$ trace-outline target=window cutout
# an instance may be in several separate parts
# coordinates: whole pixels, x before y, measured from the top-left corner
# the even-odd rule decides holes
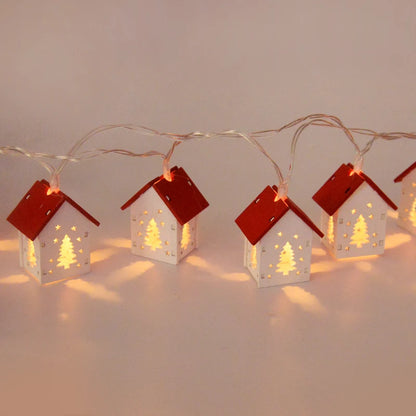
[[[334,242],[334,225],[333,216],[331,216],[329,217],[327,233],[328,242],[331,244],[335,243]]]
[[[53,263],[54,260],[51,258],[49,260],[50,263]]]
[[[148,211],[146,209],[143,213],[143,215],[148,215]]]
[[[352,209],[351,211],[351,215],[352,213],[353,215],[356,213],[356,209]]]
[[[415,198],[412,204],[409,215],[409,219],[413,226],[416,227],[416,198]]]
[[[61,226],[60,225],[56,225],[55,228],[56,230],[60,230],[61,228]]]
[[[303,262],[304,260],[303,256],[302,258],[301,256],[299,259],[300,262]]]
[[[378,234],[374,232],[372,235],[374,237],[378,236],[376,235]]]
[[[53,241],[54,244],[58,243],[58,239],[56,237]]]
[[[412,185],[412,187],[416,187],[416,182],[413,182]]]
[[[143,225],[144,223],[143,219],[142,221],[141,219],[139,222],[140,225]]]
[[[191,235],[189,229],[189,223],[185,223],[182,229],[181,248],[185,250],[186,250],[191,240]]]
[[[51,274],[54,272],[51,270],[49,270],[48,273]]]
[[[300,237],[296,234],[292,237],[294,237],[294,239],[298,239]]]
[[[348,226],[352,225],[351,224],[351,222],[349,221],[345,224]]]
[[[77,240],[79,242],[81,242],[81,237],[78,237]]]
[[[79,253],[83,254],[81,253],[83,253],[83,249],[79,249]]]
[[[278,232],[277,234],[280,238],[282,236],[282,232]]]
[[[348,234],[346,233],[344,233],[343,236],[343,238],[348,238]]]
[[[71,229],[72,231],[76,231],[76,226],[72,226]]]
[[[166,240],[164,243],[165,245],[169,245],[169,241]]]
[[[35,250],[34,244],[32,240],[28,239],[27,242],[28,242],[27,247],[27,260],[31,268],[36,267],[37,263],[36,259]]]
[[[269,264],[269,268],[273,268],[273,264]]]
[[[373,247],[377,247],[377,243],[373,243],[372,246]]]
[[[279,249],[279,245],[277,243],[274,247],[275,249]]]
[[[164,253],[168,256],[170,256],[170,252],[168,251],[167,251]]]
[[[372,208],[372,203],[370,202],[366,204],[368,208]]]
[[[142,232],[138,231],[140,232],[137,232],[137,236],[139,237],[142,236]]]
[[[349,246],[346,246],[345,249],[345,251],[349,251],[350,247],[349,249]]]
[[[269,279],[271,279],[272,275],[271,277],[271,274],[268,274],[267,277]]]
[[[61,243],[59,254],[57,267],[62,267],[65,269],[69,269],[71,265],[72,264],[77,263],[76,259],[76,255],[73,249],[73,245],[71,239],[66,233]]]
[[[79,263],[78,262],[77,267],[81,267],[81,264]]]
[[[298,248],[299,250],[303,250],[303,249],[302,245],[299,245]]]
[[[163,222],[160,222],[160,224],[163,228],[165,226],[165,222],[161,221]]]
[[[351,245],[356,245],[357,248],[361,248],[365,244],[369,243],[369,239],[367,224],[363,216],[360,214],[354,226],[353,233],[350,242]]]
[[[156,222],[153,217],[149,222],[147,226],[145,240],[144,238],[144,243],[145,245],[150,247],[150,250],[154,251],[158,248],[162,248],[162,243],[160,239],[160,235],[159,230],[157,226]]]
[[[254,244],[251,248],[250,259],[251,266],[254,270],[255,269],[257,268],[257,249],[255,245]]]
[[[300,271],[299,270],[295,273],[298,275],[300,275]]]
[[[371,219],[373,219],[373,214],[370,214],[369,217]]]
[[[162,214],[163,211],[160,209],[159,208],[157,212],[159,213],[157,214]]]
[[[296,270],[296,263],[294,259],[294,253],[292,247],[289,242],[286,242],[280,254],[279,262],[277,266],[276,272],[282,273],[285,276],[289,275],[289,272]]]

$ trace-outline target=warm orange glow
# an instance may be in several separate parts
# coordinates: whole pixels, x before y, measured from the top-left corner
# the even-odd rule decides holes
[[[285,286],[282,290],[291,302],[299,306],[303,309],[308,312],[317,313],[322,313],[327,312],[319,300],[316,296],[299,287],[295,286]]]
[[[409,217],[409,219],[414,227],[416,227],[416,197],[413,202],[412,206],[410,210]]]
[[[76,255],[73,249],[73,245],[71,239],[66,233],[61,243],[60,249],[57,267],[64,267],[64,269],[69,269],[71,264],[77,263],[76,256]]]
[[[395,233],[397,234],[391,234],[387,236],[386,235],[385,244],[385,249],[392,249],[398,247],[403,244],[408,243],[413,238],[409,235],[411,234],[399,233]]]
[[[19,275],[12,275],[2,278],[0,278],[0,284],[9,284],[7,285],[14,284],[19,284],[28,282],[30,280],[28,276],[26,275],[21,274]]]
[[[127,282],[137,279],[144,274],[149,270],[154,267],[154,263],[150,261],[137,261],[121,268],[111,274],[108,280],[108,284],[112,286],[119,286]]]
[[[91,264],[106,260],[112,256],[117,252],[114,248],[106,248],[104,249],[99,249],[92,252],[91,253]]]
[[[17,239],[13,239],[15,240],[1,240],[0,243],[0,252],[3,251],[18,251],[19,247],[19,243]]]
[[[31,268],[36,267],[37,263],[35,253],[35,249],[34,244],[32,240],[28,239],[27,254],[27,259],[30,266]]]
[[[53,193],[59,193],[60,191],[60,189],[59,188],[51,189],[53,188],[48,188],[47,193],[48,196],[52,194]]]
[[[292,247],[288,241],[284,246],[280,254],[280,262],[278,263],[276,272],[280,272],[281,273],[285,276],[289,275],[289,272],[292,271],[296,270],[296,266],[295,268],[296,263],[293,258],[294,257],[294,253]]]
[[[131,248],[131,240],[124,238],[111,238],[104,240],[104,242],[105,244],[119,248]]]
[[[333,216],[330,216],[329,219],[328,224],[327,237],[330,244],[333,244],[334,242],[334,225]]]
[[[256,245],[255,245],[251,247],[251,259],[250,257],[251,267],[254,269],[258,268],[257,267],[257,249]]]
[[[363,216],[360,214],[354,226],[353,234],[351,238],[350,243],[352,245],[356,245],[357,248],[360,248],[365,244],[369,243],[369,236],[367,232],[367,225],[365,220]]]
[[[191,235],[189,229],[189,223],[186,223],[183,227],[182,231],[181,246],[182,249],[186,250],[191,240]]]
[[[89,296],[90,298],[95,299],[103,300],[108,302],[117,303],[121,301],[120,296],[115,292],[108,289],[104,286],[100,284],[87,282],[81,279],[76,279],[72,280],[68,280],[65,284],[67,287],[76,290],[85,294]]]
[[[144,241],[145,246],[149,246],[152,251],[156,251],[157,248],[162,248],[162,242],[160,239],[160,235],[159,230],[156,222],[153,217],[149,222],[149,223],[146,230],[146,235]]]

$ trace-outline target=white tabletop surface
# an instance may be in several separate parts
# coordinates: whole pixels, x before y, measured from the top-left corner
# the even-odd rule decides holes
[[[150,261],[130,254],[128,240],[122,236],[98,239],[92,254],[92,272],[80,278],[42,287],[18,267],[17,241],[13,236],[0,242],[0,323],[1,333],[0,356],[1,415],[244,415],[375,415],[408,414],[414,407],[416,320],[415,238],[398,228],[390,215],[385,255],[356,261],[334,261],[320,245],[319,240],[314,243],[311,282],[259,290],[242,265],[242,239],[214,238],[204,242],[177,267]]]

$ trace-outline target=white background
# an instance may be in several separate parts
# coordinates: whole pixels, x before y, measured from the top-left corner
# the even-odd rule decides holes
[[[4,219],[35,180],[48,176],[34,161],[16,157],[0,157],[0,247],[2,283],[20,280],[20,284],[0,284],[0,396],[4,414],[83,415],[307,415],[412,413],[413,403],[416,297],[414,277],[416,241],[401,231],[389,217],[387,248],[384,257],[356,263],[334,263],[315,243],[313,280],[297,287],[257,290],[242,266],[242,236],[232,221],[265,186],[276,182],[274,171],[261,154],[240,139],[217,139],[207,142],[185,143],[178,147],[172,162],[184,167],[211,204],[201,217],[201,248],[180,267],[144,263],[127,250],[128,215],[118,208],[146,182],[161,173],[160,159],[128,159],[115,155],[67,167],[61,178],[62,189],[103,223],[95,234],[93,272],[81,281],[42,288],[20,273],[13,229]],[[415,131],[416,5],[413,1],[210,1],[1,1],[0,9],[0,144],[21,146],[39,152],[65,153],[87,131],[105,123],[134,123],[177,133],[231,129],[251,131],[278,127],[298,117],[317,112],[338,115],[349,127],[366,127],[381,131]],[[341,132],[313,127],[303,134],[298,147],[296,168],[289,195],[318,223],[320,211],[310,197],[342,162],[353,162],[354,149]],[[397,203],[401,187],[393,182],[394,177],[415,161],[415,142],[402,140],[394,143],[377,142],[365,160],[364,171]],[[124,147],[135,151],[168,150],[169,141],[114,131],[92,139],[86,147]],[[262,141],[283,170],[287,170],[291,138],[289,134]]]

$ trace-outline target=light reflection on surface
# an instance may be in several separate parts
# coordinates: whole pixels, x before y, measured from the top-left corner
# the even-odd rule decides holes
[[[240,272],[230,272],[232,273],[225,272],[219,267],[209,263],[204,259],[195,255],[191,255],[186,258],[185,262],[201,269],[205,270],[214,276],[223,279],[223,280],[239,282],[246,281],[250,280],[250,276],[246,273]]]
[[[399,215],[398,211],[388,210],[387,212],[387,216],[394,219],[397,219]]]
[[[8,240],[0,240],[0,251],[18,251],[19,249],[19,244],[17,239],[10,239]]]
[[[323,261],[321,262],[315,262],[311,263],[311,268],[310,272],[311,274],[318,273],[326,272],[330,272],[336,269],[337,267],[336,262],[334,261]]]
[[[314,247],[316,248],[312,248],[312,255],[315,256],[323,256],[327,255],[327,252],[322,248]]]
[[[75,279],[71,280],[68,280],[65,284],[67,287],[86,294],[93,299],[105,300],[104,301],[115,303],[121,302],[120,296],[115,292],[108,289],[104,286],[100,284],[88,282],[81,279]]]
[[[394,234],[391,234],[386,236],[385,241],[385,249],[392,249],[398,247],[403,244],[408,243],[412,238],[410,234],[402,233],[398,233]]]
[[[362,261],[358,261],[355,265],[357,269],[358,269],[364,272],[369,272],[373,269],[373,265],[371,263]]]
[[[91,263],[93,264],[107,259],[114,255],[117,251],[116,249],[112,248],[106,248],[104,249],[99,249],[92,252],[91,253]]]
[[[104,242],[107,245],[113,246],[119,248],[131,248],[131,241],[130,239],[122,238],[108,238],[110,239],[105,239]]]
[[[146,260],[144,261],[137,261],[127,266],[123,267],[112,273],[108,279],[108,283],[113,286],[117,286],[129,281],[133,280],[139,277],[145,273],[149,270],[154,267],[154,263],[150,261]]]
[[[327,311],[316,296],[297,286],[286,286],[282,288],[282,289],[285,294],[291,302],[300,306],[304,310],[308,312],[317,313],[323,313]]]
[[[17,275],[12,275],[2,278],[0,278],[0,284],[9,284],[7,285],[14,284],[20,284],[28,282],[30,280],[29,276],[23,274],[19,274]]]

